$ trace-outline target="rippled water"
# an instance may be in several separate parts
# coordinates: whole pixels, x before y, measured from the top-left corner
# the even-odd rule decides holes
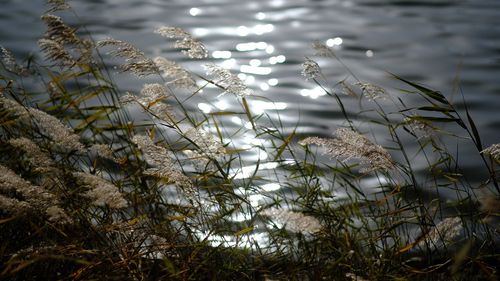
[[[392,0],[388,1],[372,0],[287,0],[232,1],[228,0],[96,0],[92,1],[74,0],[71,4],[80,17],[80,23],[87,27],[96,39],[109,36],[131,42],[150,55],[162,55],[181,62],[190,69],[201,74],[200,63],[187,61],[162,38],[152,33],[154,29],[163,25],[174,25],[188,30],[203,41],[210,51],[212,61],[241,72],[240,76],[262,97],[250,100],[251,109],[256,114],[267,112],[277,121],[277,111],[286,133],[296,128],[303,134],[330,135],[343,120],[334,101],[299,76],[304,57],[313,55],[310,45],[312,41],[319,40],[336,49],[337,53],[360,79],[388,87],[401,85],[388,78],[388,71],[450,94],[457,77],[486,145],[500,141],[500,115],[498,111],[500,104],[500,2],[496,0]],[[0,13],[0,43],[22,57],[37,50],[36,40],[44,30],[38,17],[45,9],[42,1],[4,1]],[[235,99],[208,94],[194,99],[189,108],[193,111],[211,112],[235,108]],[[335,62],[320,61],[326,75],[335,83],[348,75],[345,69]],[[117,82],[126,90],[140,90],[143,81],[126,78]],[[245,135],[234,141],[236,146],[243,147],[258,144],[261,140]],[[229,131],[246,125],[239,117],[227,118],[225,126]],[[266,155],[256,153],[247,155],[247,161],[265,160]],[[272,183],[262,188],[271,192],[281,188]],[[470,152],[463,150],[462,157],[467,159]],[[473,170],[477,162],[471,162],[467,167]],[[271,163],[268,168],[272,170],[277,166]],[[246,171],[239,171],[243,178]]]

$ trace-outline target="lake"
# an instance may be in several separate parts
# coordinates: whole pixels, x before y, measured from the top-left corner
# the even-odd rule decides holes
[[[179,62],[192,71],[203,74],[198,62],[189,61],[171,47],[171,43],[155,34],[153,30],[163,25],[177,26],[189,31],[207,45],[211,59],[200,63],[212,62],[220,64],[237,73],[261,98],[250,99],[250,108],[254,114],[268,113],[272,120],[281,122],[284,134],[296,129],[303,135],[330,136],[343,121],[335,100],[301,77],[302,63],[306,57],[313,57],[312,42],[317,40],[330,46],[351,70],[362,80],[386,87],[390,91],[403,85],[391,79],[389,73],[393,73],[440,91],[450,97],[456,85],[460,86],[486,146],[500,141],[500,48],[500,2],[496,0],[391,0],[387,1],[367,0],[352,1],[348,0],[269,0],[253,1],[203,0],[164,1],[158,0],[98,0],[90,1],[76,0],[70,2],[79,17],[78,23],[86,27],[96,40],[111,37],[131,42],[150,56],[162,55]],[[37,51],[36,41],[44,29],[39,17],[46,8],[42,1],[30,1],[2,0],[0,14],[0,44],[13,51],[19,59]],[[193,98],[187,106],[191,111],[208,113],[225,110],[230,111],[238,105],[233,97],[210,94],[210,88],[206,94]],[[320,59],[320,64],[333,84],[347,77],[349,73],[337,62]],[[460,151],[466,171],[474,172],[480,164],[471,146],[464,146]],[[139,91],[143,83],[151,81],[118,77],[118,83],[124,91]],[[242,148],[251,147],[266,141],[243,135],[234,140],[234,146]],[[238,117],[227,117],[223,124],[228,131],[236,130],[246,123]],[[265,161],[267,156],[258,150],[245,155],[250,172],[255,161]],[[271,183],[264,186],[271,193],[280,189],[279,184]],[[461,109],[460,95],[456,93],[453,98]],[[272,164],[260,168],[272,170],[276,167]],[[244,216],[234,219],[240,222],[249,219]],[[384,135],[376,137],[384,143]]]

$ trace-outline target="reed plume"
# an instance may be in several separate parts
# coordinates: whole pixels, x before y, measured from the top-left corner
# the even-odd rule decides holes
[[[321,70],[318,64],[318,63],[311,59],[307,58],[306,59],[302,66],[303,69],[301,73],[308,80],[312,80],[317,78],[321,76]]]
[[[114,209],[119,209],[124,208],[128,206],[127,202],[119,190],[118,187],[106,180],[98,176],[86,173],[80,172],[74,172],[73,175],[79,184],[88,189],[83,195],[84,196],[92,200],[93,205],[102,207],[107,206]]]
[[[176,88],[192,89],[196,89],[197,87],[196,83],[191,74],[186,70],[176,63],[167,59],[163,57],[155,57],[154,62],[158,68],[161,73],[162,77],[169,80],[166,84],[171,85]]]
[[[321,146],[327,150],[324,152],[334,158],[338,158],[345,161],[355,158],[361,160],[361,164],[365,167],[360,171],[367,173],[377,170],[388,171],[394,169],[394,163],[389,153],[379,145],[373,143],[368,139],[366,137],[351,129],[345,128],[336,129],[335,138],[328,138],[310,137],[298,142],[302,145],[308,145],[313,144]]]
[[[66,10],[70,9],[70,7],[66,2],[65,0],[48,0],[46,4],[50,7],[49,8],[48,12],[52,12]]]
[[[135,135],[132,140],[139,148],[142,152],[147,163],[154,167],[145,170],[144,174],[162,179],[169,183],[174,183],[182,187],[191,188],[192,184],[190,179],[184,175],[178,166],[172,160],[174,157],[173,153],[165,148],[157,145],[147,136],[143,135]]]
[[[130,43],[124,41],[111,38],[107,38],[97,42],[97,47],[114,47],[115,49],[107,53],[110,55],[116,57],[125,58],[125,63],[120,66],[125,73],[129,71],[140,77],[158,73],[158,68],[152,59],[148,58],[142,51],[138,49]]]
[[[427,245],[431,248],[438,249],[446,246],[461,234],[463,227],[462,221],[460,217],[451,217],[443,220],[434,226],[429,232],[424,235],[422,240],[418,242],[417,246],[423,247]]]
[[[32,184],[28,181],[19,176],[12,170],[0,164],[0,208],[12,213],[37,212],[47,216],[50,221],[62,223],[69,223],[71,220],[64,210],[56,205],[60,203],[57,197],[40,187]],[[20,195],[21,199],[15,198]]]
[[[381,87],[377,85],[371,83],[361,82],[356,82],[355,85],[359,87],[362,91],[363,93],[368,99],[373,101],[379,99],[386,99],[387,97],[387,93],[384,88]]]
[[[163,26],[154,31],[164,37],[177,39],[174,44],[174,48],[184,49],[181,51],[189,57],[189,58],[200,59],[206,58],[208,56],[208,52],[205,46],[201,42],[194,38],[193,38],[191,34],[182,29],[177,27]]]
[[[498,161],[500,161],[500,143],[496,143],[498,144],[493,144],[487,148],[481,151],[482,154],[484,154],[488,155],[494,159]]]
[[[261,210],[260,214],[272,218],[275,222],[284,226],[284,228],[292,232],[299,233],[308,234],[312,234],[316,233],[320,231],[322,227],[321,223],[315,218],[311,216],[307,216],[299,212],[290,211],[285,209],[271,208]]]
[[[230,93],[242,97],[248,96],[253,94],[253,92],[238,76],[233,74],[228,70],[222,67],[218,66],[214,64],[206,64],[205,67],[207,75],[214,77],[214,83],[225,91],[219,95],[221,96],[226,93]]]
[[[0,97],[0,107],[14,114],[17,118],[19,122],[30,125],[39,130],[43,134],[49,137],[58,147],[72,151],[84,151],[85,147],[80,143],[78,135],[74,134],[73,129],[64,124],[57,118],[43,111],[30,107],[26,107],[10,99],[4,97]]]

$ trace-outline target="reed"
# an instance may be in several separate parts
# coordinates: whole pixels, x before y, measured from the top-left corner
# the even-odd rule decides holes
[[[45,59],[20,64],[6,48],[1,48],[0,85],[0,279],[9,280],[389,280],[495,280],[498,273],[499,143],[485,148],[467,106],[462,112],[441,93],[394,75],[406,90],[390,91],[358,78],[332,49],[315,41],[316,54],[344,66],[349,78],[334,83],[324,75],[319,64],[311,57],[306,58],[302,75],[336,101],[345,119],[331,137],[302,135],[297,129],[285,135],[279,118],[252,114],[247,100],[260,97],[233,73],[215,64],[208,64],[192,72],[165,57],[151,58],[128,42],[110,38],[96,42],[81,28],[69,27],[54,11],[71,17],[72,11],[65,1],[48,1],[48,11],[42,18],[48,28],[38,43]],[[208,114],[195,114],[187,109],[190,99],[210,85],[234,99],[242,108],[238,111],[224,111]],[[166,26],[155,31],[192,59],[208,58],[207,48],[188,32],[178,28]],[[447,145],[451,138],[475,147],[482,164],[483,181],[479,184],[470,182],[453,149]],[[112,69],[102,61],[103,55],[122,60],[120,75],[149,76],[140,93],[124,93],[113,80]],[[232,140],[243,131],[266,141],[247,148],[236,147]],[[228,116],[238,116],[248,125],[234,132],[227,131],[222,120]],[[266,152],[270,161],[259,160],[248,167],[245,154],[250,148]],[[426,164],[425,174],[415,172],[416,158]],[[419,102],[406,106],[405,95],[420,97]],[[407,147],[408,139],[419,144],[417,150]],[[359,108],[346,107],[345,102],[357,103]],[[277,186],[290,192],[270,192]],[[384,145],[377,144],[381,131]]]

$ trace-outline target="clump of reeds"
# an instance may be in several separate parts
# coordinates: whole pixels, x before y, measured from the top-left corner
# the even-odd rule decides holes
[[[335,99],[345,119],[332,137],[302,136],[297,130],[285,136],[274,121],[252,115],[248,101],[255,92],[233,73],[215,64],[205,64],[206,75],[191,72],[166,57],[151,58],[130,43],[110,38],[95,43],[83,32],[66,24],[58,15],[46,14],[41,17],[48,29],[38,43],[49,67],[42,64],[20,65],[9,50],[0,47],[0,234],[0,277],[15,280],[30,279],[187,280],[191,279],[244,280],[266,279],[293,280],[478,279],[495,277],[498,245],[498,175],[499,145],[484,148],[469,111],[461,112],[441,93],[396,76],[412,90],[407,91],[423,98],[424,105],[410,107],[383,87],[363,81],[352,72],[332,49],[321,43],[313,43],[316,54],[340,63],[350,76],[333,84],[312,58],[306,57],[302,75]],[[482,159],[487,177],[481,184],[481,193],[489,195],[478,204],[475,191],[441,136],[450,136],[443,124],[454,124],[466,134]],[[234,114],[244,115],[251,126],[247,132],[267,141],[253,147],[266,152],[272,162],[258,161],[250,174],[242,148],[234,147],[219,118]],[[220,112],[206,116],[186,110],[189,99],[181,101],[176,94],[178,87],[195,95],[208,83],[219,89],[219,95],[229,94],[241,104],[241,112]],[[101,48],[110,49],[108,55],[123,59],[122,72],[158,80],[143,85],[140,93],[123,93],[108,74],[98,53]],[[193,59],[208,58],[206,46],[185,30],[167,26],[154,31],[162,36],[175,39],[174,46]],[[39,75],[46,91],[34,99],[29,87],[22,82],[25,75]],[[385,129],[384,147],[366,136],[374,126]],[[63,0],[49,0],[48,12],[66,11],[71,9]],[[136,124],[129,110],[138,106],[150,122]],[[423,176],[414,169],[416,155],[423,155],[427,166]],[[267,184],[280,186],[292,193],[275,193],[265,189]],[[402,140],[411,136],[419,147],[412,152]],[[361,98],[359,112],[343,103]],[[444,190],[457,193],[454,201],[439,197]],[[310,148],[317,144],[329,157],[323,159]],[[273,167],[268,175],[259,167]],[[98,105],[87,106],[88,100],[99,101]],[[248,219],[233,219],[243,213]],[[366,182],[375,182],[374,186],[366,188]],[[436,194],[429,200],[429,189]],[[254,241],[259,235],[267,239]]]

